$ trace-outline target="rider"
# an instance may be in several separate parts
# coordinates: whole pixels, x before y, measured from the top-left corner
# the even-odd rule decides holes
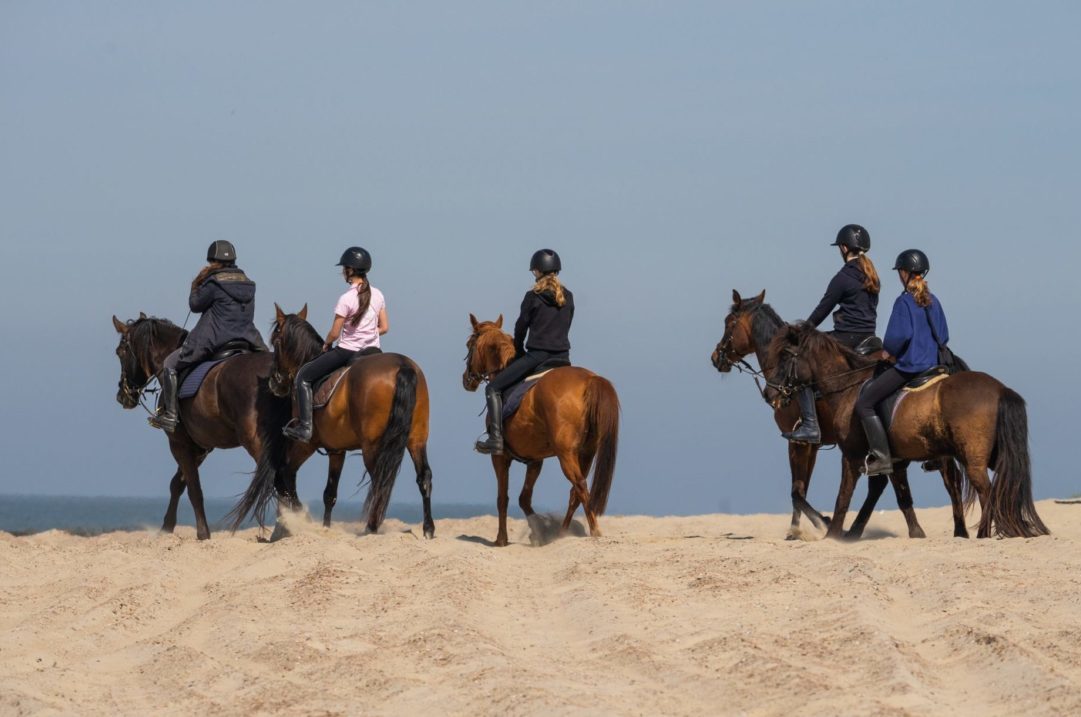
[[[875,334],[880,282],[876,269],[867,254],[871,245],[869,233],[863,226],[851,223],[841,228],[832,246],[839,247],[844,264],[830,282],[823,298],[807,320],[818,327],[838,304],[839,310],[833,314],[834,328],[829,334],[842,344],[854,349],[862,342]],[[781,434],[788,440],[801,443],[820,444],[821,433],[816,414],[814,388],[804,386],[797,395],[801,413],[801,422],[797,429]]]
[[[529,267],[537,282],[524,298],[514,332],[515,360],[495,376],[486,387],[487,409],[487,438],[477,441],[475,448],[478,452],[499,455],[503,453],[502,419],[502,392],[528,376],[541,365],[552,360],[569,363],[569,333],[574,313],[573,293],[561,284],[558,275],[561,270],[560,256],[552,249],[542,249],[533,254]]]
[[[246,341],[254,351],[269,351],[254,323],[254,302],[256,286],[236,265],[236,250],[229,241],[220,240],[212,243],[207,252],[207,264],[193,280],[189,297],[189,306],[191,311],[202,315],[181,346],[166,357],[159,379],[161,393],[156,414],[148,419],[151,425],[172,433],[179,423],[178,402],[178,372],[209,359],[215,351],[231,341],[240,340]]]
[[[875,410],[876,405],[904,386],[910,379],[938,364],[939,337],[943,346],[948,342],[949,336],[946,318],[939,301],[930,291],[924,277],[929,271],[929,260],[921,250],[909,249],[899,255],[894,267],[905,290],[895,302],[884,339],[884,356],[892,355],[895,359],[894,365],[869,382],[864,388],[855,405],[855,412],[860,418],[869,443],[869,456],[866,467],[868,476],[892,474],[892,461],[887,433]]]
[[[343,278],[350,286],[337,302],[334,320],[323,346],[323,353],[299,369],[295,379],[295,402],[299,416],[282,430],[287,437],[304,442],[310,441],[312,435],[313,383],[349,363],[354,357],[381,353],[380,337],[390,331],[384,295],[379,289],[372,287],[367,277],[372,265],[371,255],[362,247],[350,247],[343,253],[337,266],[341,266]]]

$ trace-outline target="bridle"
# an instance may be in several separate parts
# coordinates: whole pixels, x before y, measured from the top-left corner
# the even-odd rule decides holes
[[[732,339],[726,330],[726,335],[718,345],[717,350],[722,361],[732,368],[736,368],[739,373],[752,375],[758,391],[763,400],[768,404],[773,405],[766,395],[766,389],[771,388],[782,393],[788,390],[783,386],[775,384],[769,380],[763,372],[753,367],[745,358],[734,353],[731,347]]]
[[[132,362],[141,364],[132,347],[128,333],[124,333],[119,344],[124,350],[126,360],[121,360],[121,373],[120,388],[125,397],[144,408],[150,416],[155,414],[145,403],[146,395],[156,393],[161,389],[148,387],[157,377],[148,371],[146,380],[140,386],[133,386],[128,379],[128,364]]]
[[[818,398],[844,392],[863,383],[863,378],[840,387],[827,390],[822,386],[827,382],[831,382],[835,379],[857,374],[865,374],[871,366],[865,366],[836,373],[818,380],[800,381],[796,375],[796,368],[797,360],[800,356],[801,344],[786,346],[781,352],[788,360],[782,360],[779,367],[782,371],[782,380],[780,384],[768,383],[780,396],[770,404],[779,407],[786,406],[797,393],[804,388],[813,388]]]
[[[479,337],[479,333],[473,333],[467,342],[467,353],[465,360],[467,365],[465,374],[467,379],[474,384],[479,386],[480,383],[490,381],[492,377],[492,372],[476,372],[472,370],[474,356],[475,356],[476,347]]]

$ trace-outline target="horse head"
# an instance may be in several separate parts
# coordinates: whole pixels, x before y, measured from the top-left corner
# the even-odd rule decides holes
[[[732,290],[733,304],[724,322],[725,330],[721,340],[717,345],[711,357],[712,365],[720,372],[729,373],[734,365],[758,349],[754,337],[753,324],[755,311],[764,305],[765,290],[752,299],[743,299],[737,290]]]
[[[515,352],[512,338],[502,330],[503,318],[501,313],[496,321],[480,321],[470,313],[472,332],[467,342],[466,366],[463,375],[463,387],[470,392],[476,391],[482,381],[486,381],[503,369],[514,359]]]
[[[271,345],[273,349],[274,360],[268,383],[270,391],[277,397],[289,396],[297,373],[302,366],[316,357],[322,349],[322,339],[312,326],[307,322],[308,308],[306,303],[296,314],[287,314],[275,303],[276,315],[271,334]]]
[[[124,409],[132,409],[138,406],[147,386],[160,370],[166,356],[182,344],[187,332],[166,320],[148,317],[145,313],[140,312],[139,318],[122,322],[114,315],[112,319],[114,327],[119,335],[119,341],[116,352],[121,368],[116,399]]]

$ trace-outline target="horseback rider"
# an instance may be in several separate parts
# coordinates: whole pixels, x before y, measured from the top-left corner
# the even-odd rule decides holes
[[[312,434],[313,384],[325,376],[346,365],[356,357],[381,353],[380,337],[390,331],[384,294],[371,285],[367,277],[372,265],[371,254],[361,247],[349,247],[342,255],[337,265],[342,267],[342,276],[350,286],[337,302],[332,326],[324,342],[322,354],[302,367],[296,375],[294,393],[298,417],[282,430],[288,438],[304,442],[310,441]]]
[[[543,364],[550,362],[569,364],[569,333],[574,313],[573,293],[563,286],[558,277],[561,267],[560,255],[550,249],[541,249],[533,254],[529,267],[535,278],[535,285],[524,297],[514,332],[515,359],[489,382],[486,388],[487,410],[487,436],[476,443],[475,450],[487,454],[501,455],[504,447],[502,431],[502,393],[529,375]]]
[[[178,402],[178,373],[207,360],[220,348],[230,342],[240,340],[247,342],[254,351],[269,351],[254,323],[254,304],[256,285],[236,265],[236,250],[229,241],[220,240],[212,243],[207,252],[207,264],[193,280],[189,297],[190,312],[201,314],[200,319],[184,340],[181,346],[166,357],[159,379],[161,392],[156,414],[148,419],[151,425],[172,433],[179,423]]]
[[[858,224],[849,224],[841,228],[832,246],[838,246],[844,265],[830,282],[822,299],[807,321],[817,328],[836,306],[840,308],[833,314],[834,330],[828,333],[841,343],[853,349],[875,334],[880,285],[879,275],[867,254],[871,246],[869,232]],[[814,388],[805,386],[799,391],[798,401],[801,411],[801,424],[793,431],[782,433],[783,437],[794,442],[816,444],[821,443],[821,432],[817,418]]]
[[[859,416],[869,442],[869,454],[866,467],[868,476],[892,474],[892,460],[887,433],[875,410],[876,405],[900,389],[915,376],[938,365],[939,338],[943,347],[949,340],[947,321],[939,300],[929,290],[925,277],[930,268],[927,256],[921,250],[909,249],[899,255],[894,267],[905,290],[895,301],[884,338],[883,358],[894,357],[896,363],[869,382],[862,391],[855,405],[855,413]]]

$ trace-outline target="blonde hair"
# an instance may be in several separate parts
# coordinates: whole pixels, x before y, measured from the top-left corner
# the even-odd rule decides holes
[[[926,281],[923,276],[918,274],[910,276],[909,280],[906,286],[906,290],[913,295],[916,304],[922,308],[930,306],[932,302],[932,296]]]
[[[863,288],[871,294],[879,294],[881,285],[879,276],[871,260],[866,254],[861,252],[858,259],[861,271],[864,273],[865,277]]]
[[[543,275],[538,279],[533,288],[533,292],[537,294],[550,293],[554,296],[555,302],[558,307],[564,306],[566,300],[562,284],[555,273],[549,273]]]

